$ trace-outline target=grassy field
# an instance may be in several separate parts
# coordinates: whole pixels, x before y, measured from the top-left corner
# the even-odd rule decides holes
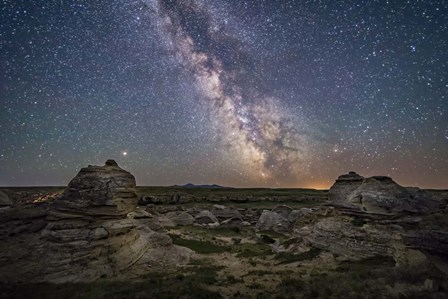
[[[327,190],[303,189],[293,189],[245,188],[189,188],[173,186],[169,187],[151,186],[137,186],[136,191],[139,198],[146,197],[152,197],[161,199],[160,203],[182,203],[188,207],[189,204],[209,204],[213,202],[225,205],[239,204],[235,207],[246,208],[264,208],[269,209],[278,205],[280,201],[294,208],[313,206],[327,199]],[[0,191],[5,192],[13,202],[25,203],[30,202],[39,197],[47,194],[64,192],[65,187],[59,186],[34,186],[30,187],[0,187]],[[170,201],[171,198],[182,198],[187,200],[174,200]]]
[[[285,196],[285,197],[304,196],[319,196],[326,197],[327,190],[321,190],[301,188],[294,189],[278,188],[189,188],[174,186],[165,187],[151,186],[137,186],[137,193],[141,196],[168,195],[173,195],[180,194],[178,195],[206,196],[229,197],[265,197],[276,196],[280,197]]]

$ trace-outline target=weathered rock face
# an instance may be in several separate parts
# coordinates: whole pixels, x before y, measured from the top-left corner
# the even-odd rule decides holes
[[[168,249],[174,253],[177,249],[172,246],[171,239],[166,234],[158,233],[143,225],[140,220],[152,219],[152,215],[144,211],[134,212],[137,204],[137,197],[135,191],[135,179],[130,173],[121,169],[113,160],[108,160],[104,166],[91,166],[82,169],[76,177],[72,180],[62,196],[54,201],[43,215],[38,214],[39,225],[38,229],[27,223],[31,222],[29,218],[23,219],[22,214],[14,216],[10,211],[8,223],[14,225],[21,220],[23,230],[12,238],[0,234],[0,281],[17,281],[38,282],[43,281],[58,282],[88,282],[103,277],[115,276],[134,264],[150,251],[154,254],[160,246],[164,252]]]
[[[302,208],[298,210],[292,210],[291,213],[288,214],[287,219],[292,223],[293,223],[298,220],[304,216],[309,214],[312,213],[313,210],[310,208]]]
[[[245,225],[244,221],[240,218],[232,218],[224,220],[220,223],[220,227],[233,228],[240,228]]]
[[[417,187],[407,187],[406,189],[410,194],[411,199],[410,201],[412,206],[413,206],[420,211],[441,209],[445,207],[448,200],[448,194],[445,194],[445,196],[440,198],[436,195],[443,194],[443,190],[434,190],[437,192],[430,192],[433,190],[423,190]]]
[[[288,206],[284,205],[280,205],[273,208],[272,211],[277,213],[283,217],[287,219],[292,211],[292,208]]]
[[[199,224],[215,224],[213,223],[219,224],[219,220],[217,219],[215,215],[208,210],[202,210],[200,213],[195,216],[195,222]]]
[[[345,201],[349,195],[354,191],[363,183],[364,177],[360,176],[355,172],[348,172],[350,173],[339,176],[337,180],[329,190],[328,195],[330,201],[334,202],[338,202]]]
[[[335,205],[344,206],[347,208],[353,208],[366,213],[389,214],[394,214],[406,212],[419,212],[429,210],[437,209],[442,203],[436,200],[432,199],[429,193],[423,190],[416,188],[406,188],[401,186],[395,182],[389,177],[385,176],[376,176],[364,178],[351,171],[349,174],[340,176],[329,191],[330,202]]]
[[[355,260],[380,255],[384,255],[393,256],[393,248],[392,244],[395,237],[393,230],[385,229],[377,229],[373,227],[361,227],[353,226],[350,222],[334,217],[329,217],[324,219],[311,226],[307,226],[300,229],[297,233],[303,240],[307,244],[317,248],[324,249],[346,258]]]
[[[104,166],[90,166],[82,169],[74,179],[69,184],[62,197],[55,201],[51,209],[56,212],[82,214],[92,216],[99,216],[107,218],[123,218],[130,212],[134,210],[137,204],[137,196],[135,192],[135,179],[133,175],[119,167],[116,162],[112,160],[108,160]]]
[[[360,207],[363,211],[377,213],[393,213],[405,211],[415,212],[416,210],[411,205],[411,195],[407,190],[396,183],[390,177],[377,176],[376,177],[366,178],[358,188],[348,196],[348,201],[349,203]]]
[[[44,280],[61,282],[66,281],[89,281],[102,277],[111,276],[130,266],[142,256],[148,247],[148,237],[151,232],[138,230],[136,223],[133,219],[127,218],[127,214],[135,210],[137,203],[137,197],[135,191],[135,179],[130,173],[120,168],[114,160],[108,160],[104,166],[91,166],[82,169],[78,174],[69,184],[62,196],[55,201],[48,212],[49,223],[42,232],[42,236],[45,241],[46,251],[53,257],[44,270]],[[76,254],[72,252],[76,247]]]
[[[188,213],[184,211],[180,211],[182,212],[168,212],[168,213],[164,215],[169,219],[175,224],[177,225],[181,225],[186,226],[184,225],[189,225],[193,224],[194,220],[194,217]]]
[[[256,225],[256,229],[261,231],[265,231],[272,230],[278,232],[286,232],[290,230],[290,224],[288,220],[279,214],[275,212],[267,210],[264,210],[259,219]]]
[[[2,191],[0,191],[0,208],[3,207],[7,206],[11,206],[12,205],[12,201],[11,201],[6,193]]]
[[[215,216],[218,220],[223,221],[227,219],[234,218],[242,218],[242,216],[237,210],[230,208],[222,207],[224,206],[215,205],[213,209],[211,211]]]

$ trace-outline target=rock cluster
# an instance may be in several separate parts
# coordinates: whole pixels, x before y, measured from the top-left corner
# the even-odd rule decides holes
[[[365,178],[353,172],[339,177],[329,191],[329,204],[307,214],[307,221],[301,223],[293,230],[294,242],[287,241],[284,245],[277,246],[278,251],[301,252],[314,248],[330,252],[341,260],[357,260],[385,256],[392,258],[398,262],[411,251],[417,249],[432,255],[445,255],[448,248],[448,236],[446,222],[441,219],[446,216],[446,212],[443,208],[443,201],[432,196],[430,192],[416,188],[405,188],[393,181],[390,177],[382,176],[376,176]]]
[[[190,225],[194,223],[195,219],[193,216],[184,211],[179,211],[181,212],[172,211],[174,212],[168,212],[165,216],[169,219],[176,225],[182,225],[180,226]]]
[[[0,280],[5,281],[17,281],[83,282],[93,281],[101,277],[115,276],[131,266],[138,263],[140,259],[151,260],[148,254],[157,255],[155,248],[160,247],[162,252],[170,252],[171,256],[185,258],[185,252],[176,255],[176,249],[167,235],[155,232],[146,226],[140,224],[139,220],[151,217],[149,213],[135,211],[137,203],[137,196],[135,192],[135,179],[130,173],[120,168],[114,160],[108,160],[104,166],[90,166],[82,169],[70,183],[64,193],[51,204],[43,214],[35,213],[40,227],[25,226],[30,221],[29,217],[19,217],[8,214],[10,219],[6,224],[13,225],[19,220],[27,230],[23,230],[12,237],[0,239]],[[174,257],[171,262],[177,263]]]
[[[412,189],[403,187],[393,181],[390,177],[384,176],[376,176],[365,178],[353,172],[348,173],[339,177],[329,191],[329,199],[332,204],[359,209],[360,211],[368,213],[385,214],[398,214],[404,212],[409,212],[414,213],[425,210],[436,208],[439,204],[423,191],[417,188]]]
[[[2,191],[0,191],[0,208],[3,207],[11,206],[12,205],[12,201],[11,201],[6,193]]]

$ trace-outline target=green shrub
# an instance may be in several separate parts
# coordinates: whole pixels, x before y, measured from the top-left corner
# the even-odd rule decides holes
[[[203,254],[222,253],[224,252],[229,251],[229,247],[217,245],[211,242],[205,241],[194,240],[186,239],[181,238],[175,235],[170,235],[173,240],[173,243],[177,245],[186,247],[191,249],[197,253]]]
[[[313,247],[308,251],[300,254],[281,253],[276,256],[276,257],[279,261],[276,265],[283,264],[287,264],[295,262],[307,260],[311,260],[317,257],[322,251],[323,250]]]
[[[353,218],[351,222],[351,224],[358,227],[362,227],[365,223],[366,225],[366,223],[365,219],[361,218]]]

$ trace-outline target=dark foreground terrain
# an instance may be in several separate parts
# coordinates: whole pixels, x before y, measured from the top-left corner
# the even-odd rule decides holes
[[[388,177],[364,178],[354,173],[340,176],[330,191],[303,189],[220,189],[169,187],[136,187],[131,175],[109,161],[104,167],[84,168],[68,187],[1,188],[0,298],[448,298],[448,231],[447,192],[442,190],[425,190],[401,187]]]

